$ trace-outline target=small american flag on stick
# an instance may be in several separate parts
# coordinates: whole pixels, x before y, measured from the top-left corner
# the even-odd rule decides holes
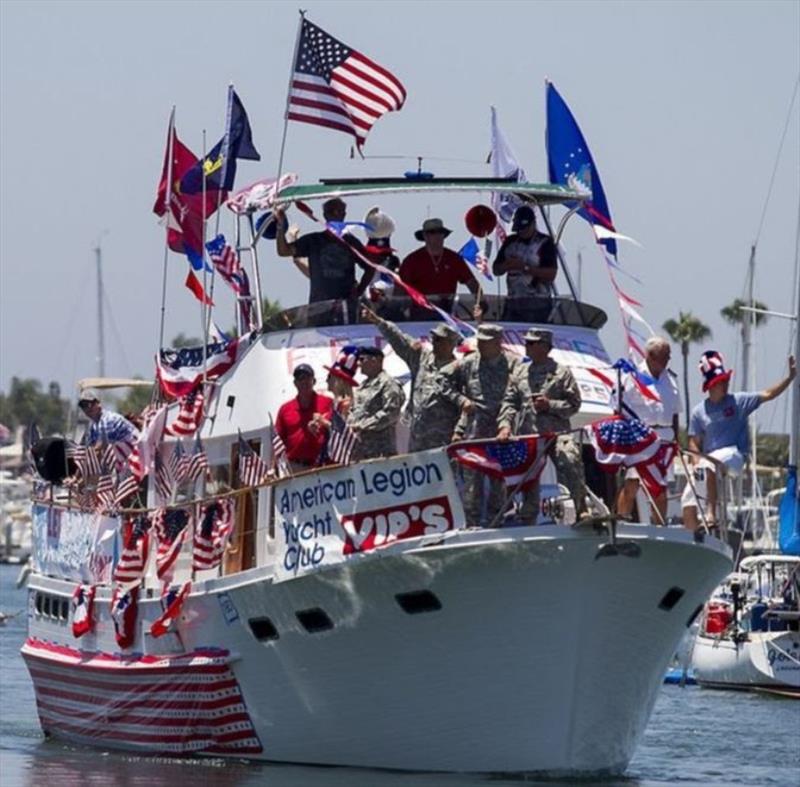
[[[196,481],[203,477],[209,466],[207,455],[201,440],[199,432],[195,440],[194,450],[189,461],[187,472],[187,478],[193,481]]]
[[[260,457],[247,443],[239,432],[239,469],[238,473],[241,486],[256,486],[261,483],[268,473],[268,469],[266,465]]]
[[[199,519],[195,527],[193,549],[193,570],[206,570],[216,568],[220,563],[233,528],[235,515],[235,501],[231,498],[223,498],[204,506],[201,510]]]
[[[328,442],[327,451],[329,460],[334,463],[339,464],[348,464],[350,460],[350,456],[357,440],[355,433],[350,429],[345,420],[339,413],[334,411],[331,422],[331,427]]]

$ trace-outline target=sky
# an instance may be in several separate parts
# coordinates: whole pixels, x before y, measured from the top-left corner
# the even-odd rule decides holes
[[[800,71],[800,3],[796,2],[424,2],[308,2],[308,19],[396,73],[409,91],[405,107],[378,120],[366,142],[367,161],[351,159],[349,137],[309,125],[289,123],[284,168],[308,182],[331,176],[397,175],[416,166],[416,155],[437,175],[488,175],[490,105],[496,107],[505,134],[532,181],[546,182],[544,79],[551,79],[574,113],[592,150],[617,228],[643,245],[622,244],[619,258],[627,274],[618,278],[654,328],[683,309],[701,318],[714,332],[709,344],[691,349],[692,402],[700,398],[696,360],[703,348],[719,349],[732,367],[740,367],[738,333],[720,318],[719,309],[744,294],[750,248],[756,243],[755,296],[777,312],[791,312],[800,202],[800,95],[789,112]],[[168,116],[174,103],[180,139],[199,154],[223,135],[227,84],[233,83],[247,110],[261,162],[239,162],[237,187],[276,174],[298,11],[297,4],[260,2],[48,2],[1,0],[0,19],[0,390],[7,391],[12,376],[56,380],[69,396],[79,379],[98,373],[95,246],[102,249],[106,313],[106,374],[152,376],[159,335],[165,233],[151,210],[162,161]],[[602,258],[586,223],[576,218],[567,227],[562,246],[575,276],[580,253],[582,298],[610,313],[603,339],[612,357],[625,352],[616,307]],[[402,255],[416,247],[413,233],[427,216],[441,216],[452,229],[455,249],[467,239],[462,216],[471,203],[463,199],[407,197],[379,203],[398,223],[393,242]],[[183,284],[188,264],[173,254],[167,262],[166,337],[200,334],[200,308]],[[789,321],[773,317],[756,335],[755,385],[761,389],[783,376],[790,344]],[[267,243],[259,248],[264,294],[288,306],[305,302],[308,282]],[[763,407],[759,425],[769,431],[788,431],[786,401]],[[376,200],[349,200],[349,218],[359,220]],[[232,305],[221,294],[217,320],[224,328],[232,323]],[[221,230],[232,235],[232,215],[224,211]]]

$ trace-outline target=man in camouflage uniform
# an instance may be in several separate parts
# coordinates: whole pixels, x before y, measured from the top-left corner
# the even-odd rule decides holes
[[[525,335],[526,354],[531,359],[529,364],[519,364],[512,375],[498,418],[498,439],[507,439],[513,434],[527,434],[551,432],[562,433],[570,431],[570,417],[580,410],[581,398],[578,386],[569,368],[559,364],[549,357],[553,340],[552,331],[532,328]],[[568,488],[575,503],[578,518],[584,513],[586,492],[582,459],[579,447],[571,434],[559,434],[547,452],[556,467],[558,481]],[[521,517],[526,524],[535,524],[539,509],[539,486],[538,482],[524,493]]]
[[[502,350],[502,329],[499,325],[483,324],[477,329],[478,351],[467,356],[462,362],[455,375],[457,400],[461,408],[461,415],[454,431],[453,440],[485,438],[495,438],[498,427],[497,419],[509,380],[519,363],[517,359]],[[494,520],[505,500],[504,483],[499,479],[488,479],[485,474],[464,467],[464,508],[468,526],[477,526]],[[486,517],[483,516],[484,483],[487,479],[489,484]]]
[[[353,401],[347,420],[348,425],[358,438],[350,459],[355,461],[384,456],[391,456],[397,454],[395,429],[405,397],[401,388],[396,381],[383,370],[383,351],[376,347],[361,347],[359,351],[359,366],[366,379],[353,393]]]
[[[411,417],[409,452],[431,449],[449,444],[461,411],[454,383],[459,363],[455,358],[454,351],[462,337],[446,323],[439,323],[430,331],[431,347],[425,347],[421,341],[402,332],[395,323],[381,318],[369,309],[364,309],[364,316],[374,323],[398,355],[407,365],[411,373],[411,391],[408,411]]]

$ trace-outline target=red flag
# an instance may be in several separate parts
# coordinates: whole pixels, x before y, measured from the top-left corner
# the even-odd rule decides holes
[[[215,304],[206,293],[201,282],[197,278],[192,270],[190,270],[187,275],[185,285],[195,296],[201,303],[212,306]]]
[[[202,194],[183,194],[180,190],[180,182],[184,174],[198,163],[198,158],[178,138],[174,126],[174,120],[171,116],[161,176],[158,186],[153,212],[160,217],[167,214],[166,198],[170,143],[170,137],[172,141],[172,188],[170,192],[170,209],[168,217],[168,245],[171,250],[186,254],[190,250],[202,258],[203,216],[210,217],[217,208],[217,192],[206,192],[205,211]],[[224,191],[220,199],[225,200],[227,195]]]

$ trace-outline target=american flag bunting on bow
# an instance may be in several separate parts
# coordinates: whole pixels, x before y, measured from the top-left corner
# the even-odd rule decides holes
[[[208,458],[201,440],[199,432],[196,436],[193,453],[190,458],[187,470],[187,479],[194,481],[200,480],[209,468]]]
[[[156,557],[157,578],[162,579],[169,575],[185,540],[191,517],[189,510],[182,508],[174,509],[159,509],[154,516],[153,527],[158,543]]]
[[[268,474],[268,468],[260,457],[248,444],[239,432],[238,448],[239,446],[238,473],[239,481],[242,486],[256,486],[260,484]]]
[[[353,135],[360,150],[372,126],[383,114],[401,109],[406,99],[406,90],[400,81],[383,67],[334,38],[303,17],[290,87],[287,119],[322,126]]]
[[[149,531],[152,524],[146,515],[141,514],[128,521],[126,525],[126,536],[123,549],[113,575],[114,582],[126,585],[130,585],[140,582],[143,578],[149,554]]]
[[[71,599],[72,615],[72,633],[75,638],[79,638],[93,629],[94,625],[93,611],[96,588],[94,585],[85,586],[80,583],[76,588]]]
[[[494,440],[481,440],[460,442],[450,446],[448,450],[449,456],[465,466],[504,481],[506,487],[519,487],[524,490],[534,485],[541,475],[552,439],[552,435],[542,434],[509,439],[504,441]]]
[[[191,591],[192,581],[187,581],[181,586],[165,586],[161,599],[162,613],[153,623],[150,628],[150,634],[157,638],[169,632],[180,614],[185,601]]]
[[[176,436],[186,436],[193,435],[201,424],[203,419],[204,397],[202,390],[198,388],[181,398],[178,413],[174,421],[164,429],[164,433]]]
[[[656,499],[667,489],[669,480],[669,469],[677,452],[677,443],[662,443],[659,449],[653,457],[645,462],[639,463],[634,466],[642,482],[651,496]]]
[[[334,411],[332,416],[330,432],[328,437],[327,452],[328,460],[336,464],[345,465],[349,463],[352,451],[358,439],[355,433],[350,429],[345,420],[338,412]]]
[[[115,587],[112,595],[110,613],[114,625],[117,644],[122,648],[130,647],[135,640],[139,585],[125,589],[121,586]]]
[[[660,444],[657,433],[649,426],[637,418],[631,418],[621,415],[616,415],[593,422],[590,427],[590,439],[595,448],[597,462],[608,472],[615,472],[620,466],[629,467],[651,460],[659,450]]]
[[[199,518],[195,525],[193,545],[193,562],[192,566],[195,571],[212,569],[219,566],[234,525],[235,517],[235,502],[233,498],[223,498],[202,507]]]

